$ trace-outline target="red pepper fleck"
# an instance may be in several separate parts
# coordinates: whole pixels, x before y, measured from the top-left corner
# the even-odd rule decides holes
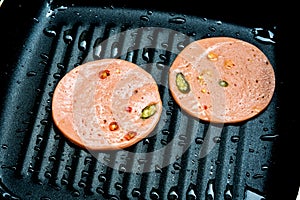
[[[208,109],[207,105],[204,105],[204,108],[205,110]]]
[[[137,133],[133,131],[131,131],[127,133],[124,137],[127,141],[131,140],[133,138],[137,135]]]
[[[114,131],[118,129],[119,128],[119,124],[118,126],[117,122],[111,122],[109,125],[109,127],[110,131]]]
[[[126,107],[125,110],[130,113],[131,111],[132,113],[132,107]]]
[[[107,78],[110,74],[110,71],[108,70],[103,70],[99,73],[99,77],[102,79],[103,79]]]

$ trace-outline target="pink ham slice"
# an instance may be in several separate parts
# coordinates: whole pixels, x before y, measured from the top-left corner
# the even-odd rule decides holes
[[[77,67],[66,74],[59,82],[54,92],[52,103],[52,113],[54,122],[63,134],[74,143],[84,148],[92,150],[109,150],[125,148],[131,146],[144,138],[153,131],[159,121],[162,110],[162,103],[156,82],[152,76],[146,71],[137,65],[127,61],[119,59],[103,59],[95,61],[88,62]],[[155,105],[155,113],[148,118],[145,119],[141,117],[144,107]]]
[[[183,110],[192,116],[205,121],[221,123],[232,123],[244,121],[255,116],[265,109],[272,99],[275,87],[275,76],[273,68],[267,56],[257,47],[247,42],[238,39],[227,37],[214,37],[210,38],[202,39],[193,42],[180,52],[172,64],[169,70],[169,86],[171,93],[175,100]],[[189,92],[182,92],[176,84],[176,77],[178,73],[181,73],[186,81],[189,85]]]

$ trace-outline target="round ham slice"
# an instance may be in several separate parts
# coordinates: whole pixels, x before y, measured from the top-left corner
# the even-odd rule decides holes
[[[52,112],[54,123],[64,135],[74,143],[84,148],[92,150],[109,150],[125,148],[131,146],[144,138],[153,131],[159,121],[162,110],[162,103],[156,82],[152,76],[146,71],[134,63],[119,59],[102,59],[95,61],[87,62],[69,71],[59,82],[53,94],[52,107]]]
[[[183,110],[192,116],[205,121],[221,123],[234,123],[243,121],[254,117],[267,107],[271,100],[275,89],[275,76],[273,67],[265,54],[257,47],[247,42],[238,39],[227,37],[214,37],[197,40],[191,43],[182,50],[175,59],[169,70],[169,88],[174,99]]]

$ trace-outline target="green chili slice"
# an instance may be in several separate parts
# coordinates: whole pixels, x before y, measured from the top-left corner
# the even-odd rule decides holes
[[[178,73],[176,76],[176,85],[180,92],[184,93],[188,93],[190,90],[190,86],[188,82],[186,80],[183,74],[182,73]]]
[[[224,80],[220,80],[219,83],[220,86],[223,87],[227,87],[229,85],[228,82],[227,82]]]
[[[142,110],[141,118],[143,119],[146,119],[154,115],[157,110],[156,106],[155,104],[152,104],[147,106]]]

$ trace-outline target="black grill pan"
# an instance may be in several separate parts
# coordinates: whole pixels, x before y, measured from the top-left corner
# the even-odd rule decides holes
[[[1,11],[1,33],[2,54],[1,62],[0,165],[0,198],[5,199],[43,200],[70,199],[185,199],[248,200],[277,199],[282,196],[287,200],[295,200],[299,185],[297,167],[288,157],[292,154],[297,157],[295,133],[296,115],[289,113],[295,101],[287,90],[293,88],[293,69],[287,62],[286,49],[289,43],[285,43],[282,22],[277,15],[244,14],[240,16],[205,13],[191,7],[184,7],[175,3],[164,8],[160,3],[90,1],[80,2],[58,2],[54,1],[36,2],[29,5],[21,1],[4,1]],[[91,152],[80,148],[69,142],[54,125],[51,116],[51,98],[56,85],[62,76],[75,67],[84,62],[109,57],[116,57],[134,62],[152,73],[159,85],[164,107],[161,122],[150,136],[125,151],[107,152]],[[247,41],[257,46],[268,56],[276,74],[276,88],[274,96],[268,108],[258,116],[245,122],[221,126],[207,123],[193,119],[180,110],[170,95],[167,85],[167,71],[173,60],[183,47],[194,40],[215,36],[229,36]],[[164,149],[162,154],[153,154],[160,149]]]

